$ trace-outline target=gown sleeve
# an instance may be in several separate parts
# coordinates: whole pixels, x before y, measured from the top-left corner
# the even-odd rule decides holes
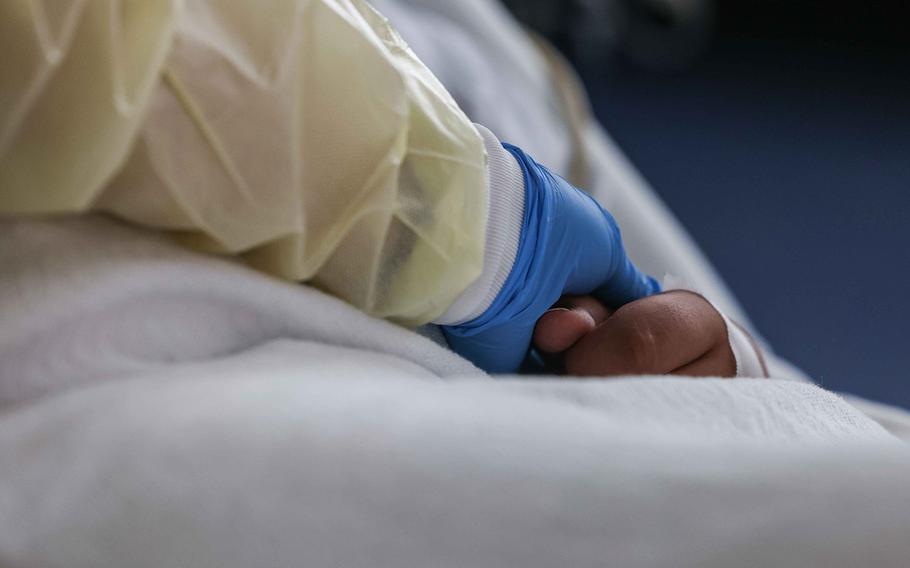
[[[51,86],[60,85],[51,103],[27,109],[0,160],[17,171],[0,174],[4,187],[0,213],[104,211],[137,224],[168,231],[188,247],[235,256],[254,267],[284,279],[309,282],[371,314],[407,325],[420,325],[441,314],[482,271],[488,200],[484,145],[481,136],[438,81],[378,12],[361,0],[203,1],[164,3],[88,0],[72,18],[75,31],[45,83],[29,87],[42,100]],[[154,42],[153,18],[142,18],[142,34],[117,33],[117,20],[98,15],[128,12],[134,5],[161,12]],[[128,109],[117,103],[118,60],[127,68],[134,97]],[[100,46],[118,34],[122,42],[105,52]],[[146,74],[131,59],[133,51],[145,63]],[[23,9],[22,21],[36,20]]]

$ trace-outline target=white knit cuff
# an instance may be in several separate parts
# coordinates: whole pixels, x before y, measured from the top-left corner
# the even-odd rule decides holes
[[[751,336],[738,324],[727,317],[706,294],[680,279],[671,275],[666,275],[661,289],[665,292],[676,290],[683,290],[698,294],[708,302],[722,318],[727,330],[728,339],[736,364],[736,377],[765,378],[769,376],[760,347]]]
[[[497,296],[511,271],[518,250],[524,213],[525,191],[523,173],[516,160],[501,144],[494,134],[483,126],[474,124],[484,141],[487,157],[488,214],[485,237],[485,247],[482,273],[434,323],[441,325],[457,325],[471,320],[483,314]]]
[[[768,372],[763,362],[760,350],[752,339],[740,325],[730,319],[716,308],[712,303],[726,324],[730,346],[736,362],[736,377],[767,378]]]

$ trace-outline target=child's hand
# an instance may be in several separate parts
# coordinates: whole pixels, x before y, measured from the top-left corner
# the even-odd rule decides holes
[[[695,293],[677,290],[634,301],[612,312],[590,296],[564,296],[555,309],[546,312],[538,321],[534,333],[534,343],[538,350],[551,356],[554,363],[562,366],[568,375],[599,376],[641,374],[661,374],[732,377],[736,375],[737,365],[730,343],[724,319],[709,302]]]

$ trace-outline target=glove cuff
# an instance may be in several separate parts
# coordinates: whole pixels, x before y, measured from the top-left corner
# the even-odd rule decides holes
[[[514,156],[504,149],[495,135],[483,126],[474,124],[484,141],[487,157],[488,212],[485,237],[485,247],[482,273],[434,323],[441,325],[457,325],[476,318],[484,313],[498,295],[510,273],[515,260],[521,235],[525,201],[524,176]]]

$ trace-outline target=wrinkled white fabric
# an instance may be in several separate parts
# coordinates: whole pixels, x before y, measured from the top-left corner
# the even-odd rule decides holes
[[[737,421],[721,410],[712,428],[690,429],[691,417],[677,421],[674,433],[636,426],[637,416],[613,416],[609,400],[631,394],[610,391],[623,383],[564,387],[565,397],[522,392],[531,382],[515,382],[489,391],[490,382],[429,382],[391,372],[378,356],[351,375],[338,371],[357,355],[333,348],[286,344],[268,346],[231,358],[81,390],[3,415],[0,424],[0,553],[9,568],[218,567],[346,566],[376,568],[410,566],[523,566],[723,568],[749,563],[761,566],[903,567],[910,551],[906,535],[910,512],[905,482],[910,463],[906,450],[855,438],[824,445],[801,443],[776,446],[727,438]],[[730,395],[747,382],[726,381],[722,390]],[[587,397],[601,390],[603,409]],[[755,408],[768,408],[759,390]],[[799,439],[801,431],[777,434]],[[813,389],[795,382],[785,388]]]
[[[910,457],[873,423],[837,397],[805,383],[774,381],[700,381],[646,378],[609,381],[491,381],[458,357],[418,336],[364,315],[319,292],[276,282],[226,261],[197,257],[145,233],[97,219],[83,221],[95,225],[72,231],[74,221],[0,225],[4,272],[0,273],[0,384],[19,386],[5,391],[0,438],[0,564],[17,567],[148,567],[411,566],[587,566],[727,568],[733,566],[905,567],[909,555],[910,497],[905,489]],[[704,288],[721,285],[690,240],[662,242],[685,234],[596,127],[591,129],[596,194],[607,195],[635,234],[636,253],[654,273],[674,272]],[[476,11],[447,21],[478,42],[498,26],[493,3],[439,1],[440,11]],[[528,85],[505,73],[486,76],[500,95]],[[560,135],[530,130],[535,143],[559,145]],[[533,88],[523,94],[544,115],[545,96]],[[494,114],[494,97],[473,102]],[[435,376],[472,375],[468,380],[439,381]],[[907,413],[892,410],[892,424]]]
[[[175,371],[173,377],[192,377],[194,365],[219,360],[276,341],[294,345],[298,342],[344,349],[317,355],[303,373],[323,373],[326,366],[339,369],[338,376],[359,376],[369,372],[373,355],[383,375],[431,379],[462,377],[490,381],[486,375],[455,354],[409,331],[369,316],[313,288],[282,283],[233,262],[191,253],[150,231],[142,231],[100,216],[83,216],[54,221],[0,221],[0,263],[5,269],[0,285],[0,402],[7,407],[36,400],[43,396],[92,383]],[[639,428],[671,433],[677,422],[689,419],[698,436],[718,436],[728,439],[768,438],[776,441],[854,438],[883,441],[889,439],[882,429],[829,393],[803,383],[774,382],[765,390],[761,380],[741,383],[736,397],[712,407],[731,396],[725,381],[708,382],[666,379],[615,382],[615,387],[592,386],[583,399],[618,419],[634,421]],[[514,389],[544,397],[572,398],[585,381],[531,381],[527,387],[488,385],[487,389]],[[281,361],[256,356],[243,373],[272,369],[283,374]],[[229,362],[214,366],[230,375]],[[629,394],[601,399],[603,392]],[[314,346],[294,356],[305,357]],[[349,353],[341,358],[331,353]]]
[[[910,518],[910,496],[903,489],[910,467],[908,449],[837,396],[805,383],[773,380],[702,380],[645,377],[602,381],[492,379],[422,337],[362,313],[310,288],[285,284],[228,261],[194,255],[158,237],[98,217],[65,221],[0,223],[0,260],[6,268],[0,283],[0,381],[3,403],[0,421],[0,555],[4,566],[49,568],[306,566],[461,566],[470,565],[674,567],[725,567],[747,560],[759,565],[901,566],[910,551],[905,534]]]
[[[31,400],[47,392],[156,369],[166,369],[173,363],[205,360],[238,352],[279,337],[305,339],[372,352],[383,351],[416,363],[438,376],[481,373],[468,362],[426,339],[417,340],[401,327],[376,320],[348,305],[308,287],[282,282],[234,263],[200,255],[181,249],[162,235],[133,228],[97,215],[54,221],[0,221],[0,398],[0,405]]]

